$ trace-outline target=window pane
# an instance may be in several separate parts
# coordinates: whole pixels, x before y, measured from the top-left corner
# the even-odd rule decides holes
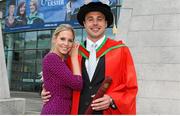
[[[14,45],[14,49],[18,50],[19,49],[24,49],[24,43],[25,37],[25,33],[16,33],[15,36]]]
[[[50,48],[51,44],[51,31],[38,31],[38,48]]]
[[[75,41],[80,41],[78,42],[82,41],[82,29],[75,29]]]
[[[36,51],[34,50],[26,50],[24,53],[24,59],[26,60],[30,60],[28,61],[32,60],[35,60],[36,58]]]
[[[41,68],[42,64],[42,60],[45,55],[49,52],[49,49],[46,49],[42,50],[38,50],[37,53],[37,60],[36,58],[37,62],[37,73],[41,72],[42,70],[42,66]]]
[[[25,37],[25,48],[27,49],[31,49],[36,48],[37,32],[26,32]]]
[[[36,64],[36,51],[34,50],[26,50],[24,53],[24,70],[22,79],[23,83],[23,90],[32,91],[34,90],[35,86],[34,87],[35,81],[35,79],[37,75],[36,74],[36,66],[35,68]]]
[[[24,53],[24,60],[25,66],[24,70],[28,72],[34,72],[35,70],[35,66],[34,68],[36,57],[36,51],[34,50],[26,50]]]
[[[21,51],[14,51],[13,53],[12,66],[11,81],[11,90],[22,90],[22,85],[21,87],[22,79],[23,74],[22,76],[23,70],[23,52]]]

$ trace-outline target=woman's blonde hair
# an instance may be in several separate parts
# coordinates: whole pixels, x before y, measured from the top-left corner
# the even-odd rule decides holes
[[[65,31],[71,31],[73,34],[73,41],[75,38],[75,32],[72,26],[68,24],[62,24],[58,26],[54,32],[53,35],[51,43],[51,51],[55,50],[54,49],[54,46],[53,39],[55,39],[58,35],[60,32]]]

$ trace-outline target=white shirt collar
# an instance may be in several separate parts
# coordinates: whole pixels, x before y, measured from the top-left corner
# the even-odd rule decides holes
[[[89,39],[87,37],[86,41],[87,39],[86,43],[87,41],[86,45],[86,49],[89,51],[90,51],[92,43],[93,45],[94,43],[94,42],[93,42]],[[97,44],[96,49],[100,46],[105,39],[105,34],[103,37],[96,42],[95,42]]]

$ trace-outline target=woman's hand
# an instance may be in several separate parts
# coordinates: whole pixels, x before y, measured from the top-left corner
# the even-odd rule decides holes
[[[71,60],[73,58],[78,58],[78,55],[79,43],[74,43],[72,48],[69,54],[71,56]]]
[[[79,43],[74,43],[71,51],[70,54],[72,65],[72,70],[74,75],[81,75],[80,65],[78,59],[78,55]]]

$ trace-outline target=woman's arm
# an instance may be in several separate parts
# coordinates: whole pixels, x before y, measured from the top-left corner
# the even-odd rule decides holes
[[[82,77],[79,75],[74,75],[70,69],[68,67],[64,61],[60,60],[59,56],[54,54],[52,54],[44,61],[43,66],[44,66],[43,70],[43,74],[44,74],[48,71],[50,71],[50,73],[55,76],[52,76],[52,78],[56,81],[54,82],[59,83],[64,84],[64,85],[69,87],[75,90],[80,90],[82,87]]]
[[[70,55],[71,57],[72,66],[72,70],[74,75],[80,75],[81,77],[80,63],[79,65],[78,56],[78,52],[79,44],[75,43],[74,43],[73,47],[72,47]]]

